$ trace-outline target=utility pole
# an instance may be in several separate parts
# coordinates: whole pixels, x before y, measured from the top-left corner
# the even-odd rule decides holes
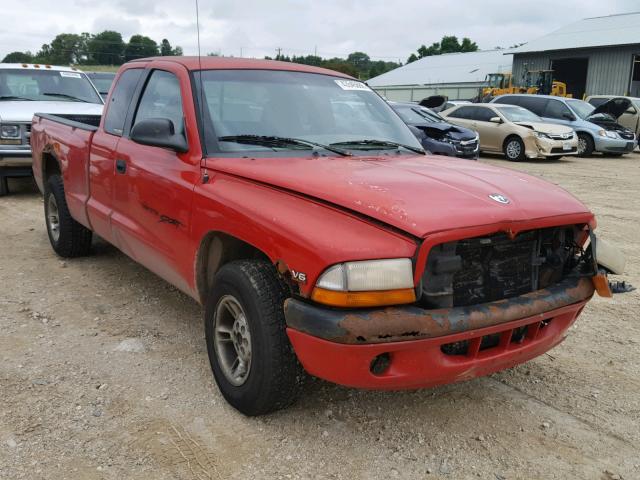
[[[283,48],[279,47],[277,49],[276,47],[277,54],[276,59],[280,59],[281,55],[281,51],[282,49]]]
[[[317,57],[317,44],[314,48],[314,56]]]
[[[243,58],[243,48],[241,45],[240,50],[240,58]]]

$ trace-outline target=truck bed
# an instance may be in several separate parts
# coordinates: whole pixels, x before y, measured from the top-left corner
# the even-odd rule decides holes
[[[45,176],[43,170],[50,163],[41,161],[45,155],[54,160],[62,174],[64,180],[68,207],[73,217],[84,226],[89,226],[85,205],[89,197],[89,182],[88,173],[90,148],[94,133],[97,131],[101,119],[101,115],[72,114],[58,115],[35,113],[32,123],[31,141],[33,156],[33,171],[35,180],[41,192],[45,191],[44,180]]]
[[[54,114],[36,113],[35,116],[74,127],[89,130],[96,130],[100,123],[102,115],[72,114]]]

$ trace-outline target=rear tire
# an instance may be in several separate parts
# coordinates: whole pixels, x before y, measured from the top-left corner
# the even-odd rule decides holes
[[[47,230],[52,249],[62,257],[69,258],[87,255],[90,250],[92,238],[92,232],[88,229],[73,219],[68,209],[64,191],[63,179],[59,175],[52,175],[48,180],[46,185],[44,207]]]
[[[8,178],[0,173],[0,197],[8,195],[9,191],[8,182]]]
[[[516,136],[512,136],[507,138],[504,143],[503,148],[503,152],[506,158],[511,161],[521,161],[526,158],[525,153],[525,146],[523,142],[520,138]]]
[[[302,383],[303,373],[287,336],[283,305],[290,292],[277,275],[275,268],[267,262],[256,260],[243,260],[228,263],[216,274],[213,287],[205,305],[205,329],[208,354],[214,377],[222,394],[229,404],[247,416],[257,416],[287,407],[295,401]]]
[[[583,157],[587,157],[591,156],[595,148],[594,142],[592,138],[589,134],[582,133],[578,133],[578,156]]]

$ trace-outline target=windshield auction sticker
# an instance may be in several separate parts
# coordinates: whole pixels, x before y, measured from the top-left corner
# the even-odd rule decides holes
[[[60,73],[59,71],[61,77],[78,78],[82,78],[80,73],[70,72],[61,71]]]
[[[370,91],[369,87],[363,83],[358,81],[337,79],[334,82],[344,90],[351,90]]]

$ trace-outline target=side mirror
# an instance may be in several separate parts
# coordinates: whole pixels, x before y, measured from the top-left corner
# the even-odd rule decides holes
[[[575,116],[570,113],[566,112],[565,112],[563,113],[562,114],[562,118],[570,121],[574,121],[576,120]]]
[[[503,123],[502,119],[500,117],[497,116],[490,118],[489,122],[499,124]]]
[[[629,107],[624,113],[626,114],[633,115],[637,113],[634,107],[632,106],[633,107]]]
[[[131,130],[130,135],[131,140],[140,144],[171,149],[180,153],[188,152],[188,144],[183,134],[176,134],[174,124],[170,119],[164,118],[148,118],[136,123]]]

